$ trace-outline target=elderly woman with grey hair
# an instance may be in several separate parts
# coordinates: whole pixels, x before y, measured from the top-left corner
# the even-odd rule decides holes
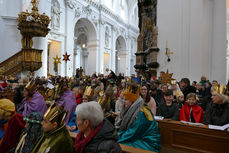
[[[205,124],[219,125],[221,126],[229,123],[229,97],[225,95],[213,92],[212,95],[212,102],[211,102],[208,104],[205,112],[204,121]]]
[[[74,146],[76,153],[108,153],[106,152],[113,153],[121,153],[121,149],[118,143],[117,142],[118,137],[115,134],[115,130],[113,126],[108,120],[104,119],[104,115],[101,106],[96,102],[90,102],[88,103],[83,103],[77,106],[76,111],[77,117],[76,119],[77,125],[79,132],[76,138]]]

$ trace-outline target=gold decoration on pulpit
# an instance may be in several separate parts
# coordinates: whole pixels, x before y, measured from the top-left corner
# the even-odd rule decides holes
[[[175,80],[173,77],[172,79],[173,73],[169,73],[168,70],[168,68],[165,74],[165,72],[162,72],[161,78],[162,84],[171,84],[173,80]]]
[[[61,64],[60,58],[61,60],[61,58],[56,55],[56,57],[53,57],[55,65],[56,64]]]
[[[66,62],[71,60],[69,58],[70,56],[70,54],[67,54],[67,51],[63,56],[64,57],[63,60],[64,61]]]
[[[18,28],[20,31],[22,35],[22,41],[21,39],[22,46],[23,48],[27,48],[31,49],[33,45],[33,41],[32,38],[35,37],[45,37],[48,33],[50,29],[48,27],[50,20],[50,19],[47,15],[43,14],[40,14],[39,15],[37,6],[39,2],[39,0],[32,0],[31,2],[33,6],[32,11],[30,14],[28,11],[24,12],[20,12],[18,16]]]
[[[21,50],[9,58],[4,61],[0,63],[0,74],[7,75],[14,75],[22,71],[28,71],[33,72],[39,69],[42,65],[42,50],[32,48],[33,46],[33,42],[32,38],[35,37],[46,37],[50,29],[49,30],[48,26],[50,22],[50,19],[47,15],[38,13],[38,7],[39,0],[31,0],[32,8],[30,12],[27,10],[19,13],[17,18],[18,24],[18,29],[19,29],[22,36],[21,42],[22,46],[22,50]]]

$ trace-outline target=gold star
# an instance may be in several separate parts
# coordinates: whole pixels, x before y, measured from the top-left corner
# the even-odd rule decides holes
[[[173,73],[169,73],[168,70],[168,68],[165,74],[165,72],[162,72],[162,77],[161,75],[162,83],[165,84],[171,84],[171,81],[174,80],[176,80],[172,78]]]
[[[56,64],[61,64],[60,58],[61,60],[61,58],[56,55],[55,59],[53,56],[54,62]]]

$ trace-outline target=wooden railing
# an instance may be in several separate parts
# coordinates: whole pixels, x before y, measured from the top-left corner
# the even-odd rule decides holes
[[[0,75],[13,75],[18,73],[22,71],[30,71],[32,72],[38,70],[42,65],[42,59],[41,54],[42,56],[42,50],[32,49],[23,49],[17,53],[4,61],[0,63]]]

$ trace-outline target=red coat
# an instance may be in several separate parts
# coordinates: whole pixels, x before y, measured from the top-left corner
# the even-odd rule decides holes
[[[79,95],[75,95],[77,105],[82,103],[82,95],[78,94]]]
[[[19,140],[21,133],[24,128],[25,124],[25,120],[24,122],[23,117],[21,114],[15,113],[15,114],[8,122],[4,124],[4,135],[1,141],[0,142],[0,153],[4,153],[11,149],[11,148],[15,147],[16,144]]]
[[[192,107],[193,118],[194,117],[196,123],[203,123],[204,119],[204,112],[200,106],[196,105],[191,106],[189,105],[185,102],[181,109],[179,113],[179,120],[182,121],[182,120],[185,121],[189,121],[190,115],[190,111]]]

